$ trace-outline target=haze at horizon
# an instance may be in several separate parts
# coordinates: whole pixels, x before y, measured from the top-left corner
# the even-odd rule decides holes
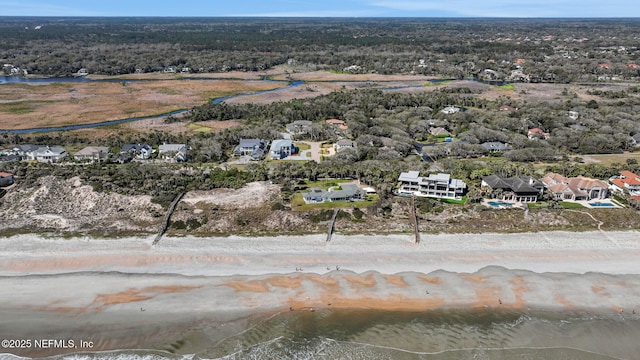
[[[117,0],[107,2],[97,1],[64,0],[48,1],[0,1],[1,16],[98,16],[115,17],[128,16],[179,17],[485,17],[546,18],[602,18],[637,17],[632,14],[640,14],[640,4],[621,0],[614,0],[606,2],[591,0],[568,0],[564,1],[544,0],[496,0],[481,2],[471,0],[433,1],[405,0],[396,1],[386,0],[327,0],[322,2],[310,1],[278,0],[269,1],[251,0],[240,2],[225,2],[197,0],[184,5],[164,0],[134,2]]]

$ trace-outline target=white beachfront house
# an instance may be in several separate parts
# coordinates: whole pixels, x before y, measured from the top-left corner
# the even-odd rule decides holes
[[[43,163],[54,163],[59,162],[67,158],[68,154],[66,150],[62,147],[58,146],[47,146],[43,147],[39,147],[35,154],[37,161]]]
[[[465,193],[467,186],[462,180],[456,179],[452,179],[449,174],[440,173],[436,174],[431,174],[427,177],[420,177],[418,171],[411,171],[401,173],[398,179],[400,183],[398,194],[411,195],[422,197],[454,199],[460,199]]]

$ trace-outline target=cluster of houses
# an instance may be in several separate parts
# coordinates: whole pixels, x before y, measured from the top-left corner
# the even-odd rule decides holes
[[[82,149],[71,156],[64,147],[52,145],[46,145],[42,146],[38,145],[23,144],[14,147],[5,151],[3,156],[0,156],[0,162],[7,161],[37,161],[43,163],[57,163],[74,159],[78,161],[89,162],[97,162],[109,160],[122,163],[128,162],[134,159],[150,159],[154,153],[158,152],[158,158],[166,161],[177,162],[182,162],[188,160],[189,156],[189,147],[185,144],[163,144],[158,146],[157,150],[150,145],[146,144],[125,144],[117,154],[112,153],[108,147],[98,146],[88,146]]]
[[[598,201],[608,198],[611,192],[628,193],[633,199],[640,200],[640,176],[628,171],[623,171],[618,175],[606,181],[579,176],[575,177],[566,177],[556,173],[549,173],[540,179],[527,176],[501,177],[496,175],[482,177],[481,187],[484,191],[503,201],[525,203],[534,203],[542,199],[545,191],[549,191],[555,199],[562,201]],[[398,179],[400,185],[396,194],[445,199],[461,199],[466,192],[468,186],[461,180],[451,178],[449,174],[439,173],[421,177],[418,171],[402,172]]]

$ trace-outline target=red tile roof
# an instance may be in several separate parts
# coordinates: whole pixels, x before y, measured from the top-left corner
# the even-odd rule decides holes
[[[5,172],[0,172],[0,177],[3,177],[4,178],[13,176],[13,174]]]
[[[640,185],[640,176],[637,175],[629,171],[621,171],[620,174],[625,178],[620,179],[623,183],[631,185]]]
[[[612,179],[611,182],[615,185],[621,188],[623,188],[625,187],[625,183],[622,179],[616,178],[617,179]]]

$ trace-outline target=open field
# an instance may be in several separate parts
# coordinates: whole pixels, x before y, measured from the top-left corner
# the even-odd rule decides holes
[[[45,127],[100,122],[111,120],[154,115],[195,106],[214,98],[240,93],[247,93],[273,89],[284,85],[279,82],[271,82],[244,80],[212,80],[182,81],[174,79],[172,80],[73,83],[27,84],[3,84],[0,89],[0,129],[17,129],[39,127]]]
[[[640,152],[628,152],[630,153],[616,154],[607,154],[585,155],[581,155],[578,157],[582,158],[585,163],[595,163],[603,165],[610,165],[614,163],[625,163],[629,159],[634,159],[640,162]]]

